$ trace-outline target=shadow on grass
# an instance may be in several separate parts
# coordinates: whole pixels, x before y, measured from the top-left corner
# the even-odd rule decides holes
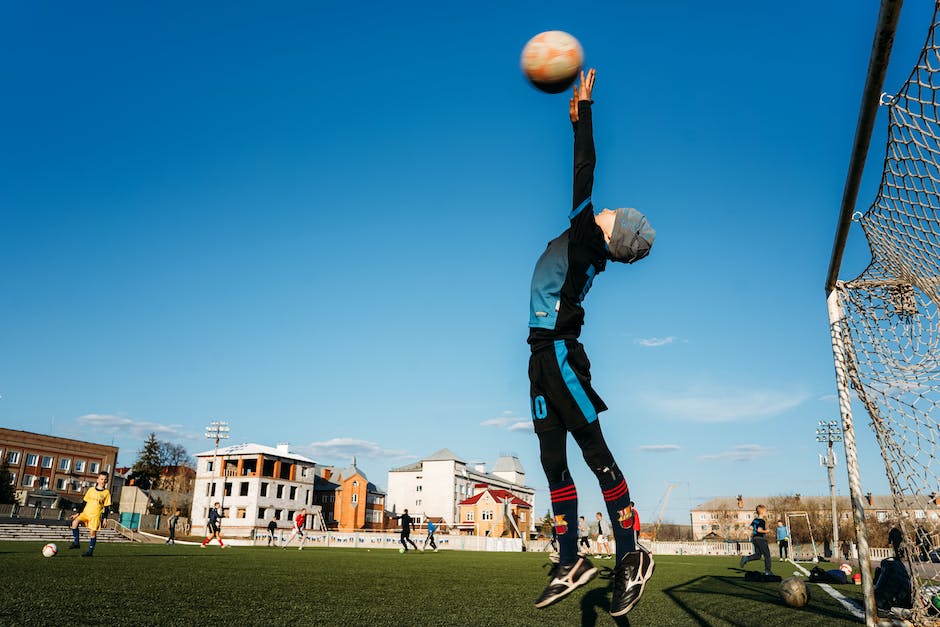
[[[753,616],[760,614],[760,609],[753,604],[758,603],[779,608],[787,607],[780,598],[778,590],[779,584],[747,581],[740,577],[724,576],[702,576],[666,589],[662,591],[681,609],[700,625],[708,626],[718,622],[744,626],[753,624]],[[844,612],[813,604],[811,600],[801,611],[819,618],[819,624],[825,624],[826,619],[840,620],[844,621],[848,619]],[[748,618],[742,621],[742,614]],[[731,602],[732,598],[738,602]]]
[[[627,616],[613,617],[609,617],[610,605],[610,600],[613,583],[611,582],[605,587],[596,587],[587,592],[582,598],[580,603],[581,609],[581,627],[593,627],[598,623],[599,612],[603,612],[608,617],[618,626],[630,626]]]

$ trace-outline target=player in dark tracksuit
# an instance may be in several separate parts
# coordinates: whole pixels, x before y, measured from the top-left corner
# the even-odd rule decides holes
[[[531,406],[535,431],[539,440],[541,461],[548,480],[559,547],[559,561],[550,574],[550,583],[536,601],[536,607],[547,607],[595,577],[597,570],[587,557],[577,556],[577,492],[566,461],[567,433],[571,433],[600,485],[614,531],[617,551],[611,614],[618,617],[634,607],[654,567],[650,554],[636,550],[628,486],[603,437],[597,415],[608,408],[591,386],[590,363],[578,339],[584,320],[583,301],[597,275],[606,269],[608,260],[631,263],[647,256],[655,235],[642,214],[632,209],[603,210],[595,214],[592,199],[595,158],[591,98],[595,75],[594,69],[581,76],[568,107],[574,131],[574,182],[570,227],[549,243],[537,263],[532,277],[528,342],[531,348],[529,367]]]
[[[763,504],[756,507],[756,515],[751,524],[752,532],[751,541],[754,548],[754,553],[748,556],[742,556],[740,564],[742,568],[750,561],[755,561],[763,558],[765,567],[764,575],[772,575],[771,565],[772,560],[768,543],[766,537],[767,532],[765,519],[766,513],[766,508]]]

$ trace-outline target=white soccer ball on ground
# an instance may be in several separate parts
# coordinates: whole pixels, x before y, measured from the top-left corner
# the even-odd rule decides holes
[[[403,554],[405,551],[405,549],[400,547],[399,552]]]
[[[56,555],[58,551],[56,544],[52,543],[48,543],[43,546],[42,551],[43,556],[48,558]]]

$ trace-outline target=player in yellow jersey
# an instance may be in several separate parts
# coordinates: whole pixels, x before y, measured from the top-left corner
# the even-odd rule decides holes
[[[102,471],[98,473],[96,485],[88,489],[84,497],[85,506],[81,513],[73,516],[71,525],[72,529],[73,541],[70,545],[70,549],[80,549],[79,534],[79,525],[84,524],[88,527],[90,537],[88,550],[81,555],[85,557],[92,557],[95,548],[97,531],[105,526],[107,514],[112,503],[110,491],[106,487],[109,476],[107,472]]]

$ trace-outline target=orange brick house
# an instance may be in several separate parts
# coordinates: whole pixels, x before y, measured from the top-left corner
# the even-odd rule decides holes
[[[334,466],[318,466],[314,482],[313,504],[321,506],[324,520],[328,528],[340,531],[371,530],[382,530],[385,525],[385,493],[374,484],[368,480],[365,474],[355,464],[354,458],[352,465],[339,471]]]
[[[457,527],[460,534],[469,535],[500,537],[519,537],[517,529],[524,533],[531,525],[531,516],[532,506],[507,490],[489,487],[485,484],[475,484],[475,494],[459,503],[459,519]]]

